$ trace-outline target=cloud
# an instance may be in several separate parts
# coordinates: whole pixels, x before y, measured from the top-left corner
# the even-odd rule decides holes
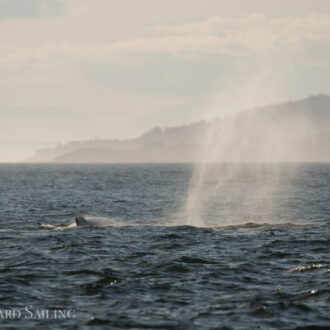
[[[200,57],[212,55],[227,55],[239,58],[244,57],[257,57],[274,54],[303,53],[310,48],[322,47],[324,43],[330,43],[330,15],[317,13],[302,17],[292,17],[268,19],[262,15],[251,15],[239,18],[223,17],[212,17],[201,22],[190,24],[165,26],[157,26],[152,29],[154,35],[147,37],[133,39],[110,43],[86,44],[74,44],[67,41],[51,43],[46,43],[38,47],[31,48],[15,47],[3,45],[0,55],[0,61],[20,63],[33,60],[39,61],[45,58],[56,58],[79,59],[93,61],[124,63],[134,62],[136,54],[154,54],[165,53],[175,57]],[[318,56],[315,51],[313,57]],[[324,54],[320,52],[320,57]]]
[[[63,1],[59,0],[0,0],[0,19],[6,19],[15,17],[30,18],[45,17],[57,15],[63,12],[64,6]]]
[[[200,44],[199,52],[231,53],[232,55],[236,55],[240,54],[242,50],[246,51],[250,54],[255,54],[259,52],[268,52],[283,49],[295,49],[303,47],[309,42],[319,42],[330,41],[330,14],[325,14],[314,13],[307,16],[300,17],[296,16],[281,18],[274,18],[270,19],[260,14],[255,14],[243,17],[211,17],[204,21],[198,23],[173,26],[174,25],[162,25],[154,27],[155,31],[168,36],[179,37],[178,41],[187,40],[178,51],[194,52],[196,46],[203,40],[204,44]]]

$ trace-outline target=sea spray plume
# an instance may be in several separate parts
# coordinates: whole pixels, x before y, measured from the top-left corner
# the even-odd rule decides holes
[[[201,137],[201,147],[199,151],[198,159],[193,172],[189,187],[185,206],[183,211],[187,224],[200,226],[206,224],[206,211],[212,211],[210,203],[214,201],[221,185],[223,185],[222,181],[226,178],[226,182],[233,180],[235,174],[222,167],[222,171],[226,170],[226,173],[221,173],[220,167],[216,172],[216,165],[223,164],[230,159],[226,154],[231,154],[231,161],[239,162],[241,155],[233,138],[232,130],[235,126],[233,122],[232,114],[243,109],[242,104],[250,106],[256,103],[254,99],[258,92],[266,74],[264,70],[254,74],[254,79],[250,79],[248,84],[243,84],[240,86],[236,83],[234,88],[225,93],[220,92],[212,96],[212,103],[202,109],[204,118],[211,120],[204,127]],[[227,221],[223,217],[220,221],[223,223]],[[245,139],[239,142],[245,144]],[[224,120],[223,116],[227,116]],[[224,196],[221,196],[222,201]],[[218,118],[212,121],[216,117]]]
[[[302,101],[257,108],[207,121],[205,125],[197,164],[195,166],[189,187],[183,213],[186,224],[197,226],[247,223],[248,222],[271,222],[286,221],[295,219],[281,219],[281,214],[277,211],[281,195],[282,181],[281,172],[285,162],[300,162],[309,160],[304,141],[310,135],[316,134],[319,130],[326,130],[330,121],[330,109],[326,108],[329,98],[324,96],[318,96]],[[260,96],[267,85],[262,79],[258,79],[259,91]],[[291,165],[293,178],[299,165]],[[206,109],[204,118],[211,118]],[[246,107],[242,101],[242,110]],[[217,106],[221,111],[221,103]]]
[[[237,223],[278,221],[281,217],[276,212],[277,201],[280,197],[281,185],[281,171],[283,167],[283,162],[294,162],[303,158],[302,147],[292,141],[301,139],[307,132],[313,132],[313,122],[306,111],[299,111],[302,109],[291,109],[292,113],[286,114],[290,109],[279,107],[266,111],[262,108],[219,120],[214,120],[208,124],[204,134],[203,150],[201,150],[199,162],[194,171],[190,185],[185,208],[185,213],[188,224],[200,226],[210,221],[219,224]]]

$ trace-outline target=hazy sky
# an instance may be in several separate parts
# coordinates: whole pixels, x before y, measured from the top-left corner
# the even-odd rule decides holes
[[[52,142],[94,138],[133,137],[156,125],[165,126],[187,123],[208,116],[225,115],[258,105],[305,97],[311,94],[330,93],[330,0],[91,0],[0,0],[0,161],[19,160],[31,154],[33,148]]]

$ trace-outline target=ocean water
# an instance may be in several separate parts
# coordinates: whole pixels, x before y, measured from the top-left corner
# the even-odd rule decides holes
[[[313,164],[223,165],[210,172],[199,198],[199,217],[197,222],[189,223],[186,212],[195,212],[184,207],[188,195],[193,169],[191,165],[23,165],[3,164],[0,168],[0,326],[5,329],[215,329],[329,329],[330,325],[330,164]],[[99,227],[74,227],[74,216],[82,215],[91,220],[106,220],[111,225]]]

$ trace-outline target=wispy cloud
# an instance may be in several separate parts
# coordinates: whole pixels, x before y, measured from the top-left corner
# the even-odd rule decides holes
[[[12,61],[18,64],[25,61],[37,60],[62,57],[70,59],[85,59],[98,61],[123,62],[128,61],[131,54],[133,62],[136,53],[167,53],[175,57],[199,57],[217,54],[228,55],[236,57],[263,56],[268,54],[292,52],[311,54],[308,50],[312,48],[324,47],[324,43],[330,43],[330,15],[316,13],[303,17],[291,17],[272,19],[268,19],[261,15],[252,15],[240,18],[220,17],[212,17],[204,21],[194,24],[154,26],[154,36],[137,38],[118,42],[79,45],[64,41],[56,43],[46,43],[38,47],[31,48],[23,47],[1,46],[0,61],[8,63]],[[315,53],[312,61],[316,61],[315,56],[319,56],[322,64],[323,52]]]

